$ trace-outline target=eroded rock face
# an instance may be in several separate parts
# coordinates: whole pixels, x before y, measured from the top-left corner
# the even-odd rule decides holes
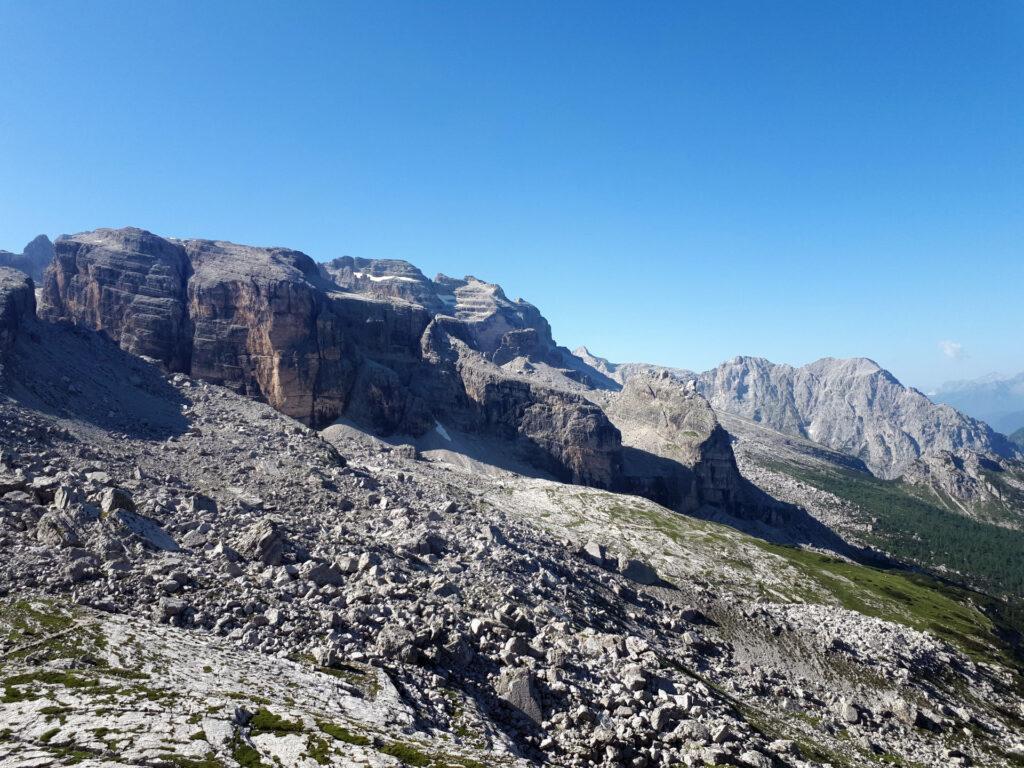
[[[551,457],[547,467],[554,474],[575,483],[608,487],[615,485],[621,470],[621,439],[618,432],[599,407],[579,396],[539,386],[502,375],[491,366],[463,359],[457,367],[466,392],[486,423],[520,440],[543,456]]]
[[[49,320],[66,320],[103,332],[129,352],[156,359],[165,366],[267,401],[276,409],[307,424],[327,424],[344,415],[381,433],[422,434],[441,416],[469,431],[488,432],[511,440],[538,465],[575,482],[611,487],[621,460],[618,434],[597,407],[579,396],[518,381],[490,362],[495,356],[546,355],[554,348],[549,326],[532,304],[508,301],[499,287],[472,279],[430,281],[406,262],[339,259],[321,267],[301,252],[282,248],[259,248],[217,241],[165,239],[139,229],[106,230],[61,237],[43,291],[42,315]]]
[[[44,319],[67,320],[105,333],[128,352],[159,360],[172,370],[185,371],[190,365],[192,336],[186,308],[187,288],[191,267],[183,246],[137,229],[103,230],[57,239],[53,266],[43,282],[40,314]]]
[[[127,351],[158,360],[170,370],[188,372],[252,396],[261,397],[286,414],[308,423],[333,419],[341,412],[355,376],[356,358],[342,331],[342,322],[323,288],[317,265],[304,253],[280,248],[256,248],[220,242],[168,240],[138,229],[100,230],[58,239],[54,267],[43,287],[42,317],[54,320],[68,320],[106,333]]]
[[[438,297],[437,286],[425,276],[418,268],[406,261],[396,260],[356,258],[346,256],[324,263],[322,267],[327,276],[343,289],[381,299],[398,299],[419,305],[435,313],[441,313],[447,306]]]
[[[518,356],[542,361],[556,349],[549,324],[536,307],[522,299],[510,300],[498,285],[485,282],[471,276],[460,279],[439,275],[433,280],[427,279],[418,268],[405,261],[365,259],[345,256],[323,264],[321,269],[339,286],[347,290],[377,299],[396,299],[422,307],[432,316],[445,316],[459,320],[457,336],[475,351],[499,365]]]
[[[666,369],[639,371],[627,379],[620,393],[608,399],[606,413],[622,434],[623,443],[626,447],[624,474],[630,490],[658,500],[671,507],[689,512],[707,504],[726,507],[741,503],[742,483],[728,435],[720,425],[708,401],[697,393],[692,380],[683,380]]]
[[[262,397],[279,411],[309,424],[334,420],[343,410],[358,367],[358,355],[343,330],[343,322],[329,300],[315,263],[302,252],[279,248],[256,248],[220,242],[190,241],[183,246],[194,271],[187,288],[187,313],[192,326],[191,374],[253,396]]]
[[[462,418],[457,421],[459,428],[472,429],[474,423],[509,440],[536,465],[567,481],[609,488],[618,483],[622,462],[621,437],[599,406],[576,394],[524,380],[502,369],[470,346],[463,337],[469,333],[463,322],[449,317],[438,317],[423,334],[423,355],[443,374],[433,378],[431,390],[423,395],[432,403],[448,403],[448,413]]]
[[[23,273],[22,272],[0,266],[0,361],[17,336],[35,317],[36,308],[33,281]]]

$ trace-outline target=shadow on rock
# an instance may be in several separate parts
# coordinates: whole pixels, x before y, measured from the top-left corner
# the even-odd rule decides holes
[[[160,440],[183,434],[190,428],[181,411],[186,401],[158,366],[123,351],[105,335],[75,326],[38,321],[20,337],[7,363],[5,379],[0,385],[4,394],[23,406],[57,418],[88,423],[107,431],[122,433],[133,439]]]

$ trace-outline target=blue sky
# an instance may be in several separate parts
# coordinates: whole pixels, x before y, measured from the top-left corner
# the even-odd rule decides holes
[[[1017,2],[557,2],[319,3],[63,2],[0,0],[0,248],[18,249],[33,236],[132,224],[163,234],[296,247],[321,260],[341,255],[409,259],[428,273],[477,274],[542,307],[559,341],[619,360],[642,360],[701,369],[739,353],[799,364],[824,356],[869,355],[917,387],[994,371],[1024,371],[1024,4]]]

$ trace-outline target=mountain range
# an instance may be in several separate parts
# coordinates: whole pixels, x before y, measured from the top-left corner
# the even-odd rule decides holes
[[[560,346],[539,308],[473,276],[429,278],[409,262],[341,257],[320,264],[297,250],[165,237],[129,227],[58,237],[39,283],[0,267],[1,541],[9,557],[0,587],[21,599],[0,612],[14,669],[0,716],[13,737],[0,756],[28,760],[32,750],[128,765],[159,759],[131,738],[123,756],[108,741],[75,734],[123,732],[126,724],[97,710],[94,687],[127,712],[148,696],[179,765],[353,764],[390,765],[610,765],[732,764],[752,766],[1009,764],[1023,756],[1019,607],[1024,597],[1024,468],[1018,446],[983,422],[923,396],[868,359],[826,359],[798,368],[742,356],[702,373],[643,364],[618,364]],[[70,626],[89,627],[85,657],[58,641]],[[25,627],[39,649],[22,663]]]
[[[1024,427],[1024,372],[1015,376],[1005,377],[998,375],[990,375],[974,380],[964,380],[945,383],[930,395],[933,400],[951,405],[962,412],[983,420],[1002,433],[1010,435]]]

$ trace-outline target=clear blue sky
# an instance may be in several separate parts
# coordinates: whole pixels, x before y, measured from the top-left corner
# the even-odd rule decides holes
[[[1017,2],[644,2],[272,3],[0,0],[0,248],[19,249],[31,236],[134,224],[162,234],[296,247],[321,260],[344,254],[409,259],[428,273],[475,274],[539,305],[565,345],[585,344],[614,360],[642,360],[701,369],[740,353],[800,364],[822,356],[868,355],[922,389],[945,379],[1024,369],[1024,4]]]

